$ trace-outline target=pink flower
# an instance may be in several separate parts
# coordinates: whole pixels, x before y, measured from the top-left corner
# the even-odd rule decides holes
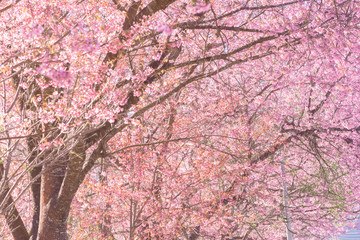
[[[33,23],[31,24],[30,25],[31,30],[27,32],[26,36],[31,37],[40,36],[44,30],[44,29],[41,25]]]
[[[157,31],[159,32],[163,32],[168,35],[170,35],[172,32],[173,31],[167,24],[163,23],[157,26]]]
[[[211,9],[211,4],[197,4],[199,5],[191,6],[190,10],[195,16],[199,16],[208,11]]]
[[[200,13],[205,12],[209,10],[210,10],[211,6],[210,4],[202,4],[195,6],[195,7],[197,11],[197,13]]]
[[[69,78],[70,76],[70,72],[62,70],[53,70],[55,69],[51,70],[51,72],[50,72],[52,77],[57,80],[65,80]]]
[[[51,69],[48,76],[53,79],[52,83],[50,83],[54,86],[60,87],[61,86],[69,86],[71,83],[71,74],[69,71],[61,70]]]

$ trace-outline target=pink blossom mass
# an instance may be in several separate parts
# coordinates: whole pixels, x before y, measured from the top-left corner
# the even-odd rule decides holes
[[[334,239],[351,227],[360,228],[352,221],[359,218],[360,190],[360,2],[356,0],[56,0],[49,1],[20,0],[0,0],[0,240],[81,240],[85,239],[112,240],[301,240]]]

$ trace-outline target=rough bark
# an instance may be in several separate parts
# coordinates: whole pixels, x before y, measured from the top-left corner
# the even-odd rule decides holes
[[[12,197],[9,197],[7,201],[6,202],[6,206],[12,206],[7,210],[5,210],[5,216],[6,222],[10,230],[12,235],[15,240],[26,240],[30,237],[24,224],[16,208],[13,204],[14,204]],[[6,191],[0,196],[0,200],[2,200],[5,195],[6,195],[8,191]]]
[[[40,215],[39,219],[38,240],[66,240],[67,238],[66,225],[69,209],[63,208],[59,208],[57,198],[60,188],[62,184],[62,180],[64,176],[64,167],[60,166],[54,166],[53,164],[49,165],[44,165],[41,184],[40,197]]]
[[[1,203],[5,200],[4,206],[1,210],[5,217],[8,226],[12,235],[15,240],[26,240],[30,237],[24,224],[17,210],[12,197],[11,196],[6,199],[6,197],[9,193],[9,189],[7,185],[3,183],[3,189],[0,189],[0,203]],[[4,174],[4,168],[3,164],[0,164],[0,179],[2,179]],[[4,181],[6,182],[6,178]]]
[[[36,240],[37,238],[37,234],[39,225],[40,207],[40,196],[41,178],[40,176],[42,168],[41,166],[38,166],[33,168],[30,172],[30,177],[32,182],[31,187],[32,198],[33,206],[33,212],[32,223],[30,231],[30,240]],[[36,148],[35,138],[30,138],[27,140],[28,150],[30,151]],[[36,150],[28,160],[29,164],[33,163],[34,162],[38,153]]]
[[[32,197],[33,205],[33,212],[32,223],[30,231],[31,240],[36,240],[39,225],[40,207],[40,195],[41,177],[37,177],[41,172],[41,167],[36,167],[30,172],[31,178],[31,179],[35,179],[31,186]]]
[[[68,215],[70,208],[66,209],[57,210],[56,207],[57,204],[50,203],[49,205],[44,207],[41,212],[38,236],[37,240],[68,240],[67,229],[67,221]]]

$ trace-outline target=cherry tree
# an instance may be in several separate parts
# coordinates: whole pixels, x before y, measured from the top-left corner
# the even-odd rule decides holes
[[[0,1],[1,95],[1,177],[0,208],[4,217],[3,236],[17,239],[186,239],[282,239],[291,220],[291,232],[300,239],[326,239],[329,232],[340,228],[347,217],[354,215],[359,204],[359,92],[359,2],[355,0],[333,1],[304,0],[210,1],[191,0],[77,1],[5,1]],[[284,199],[284,184],[288,190]]]

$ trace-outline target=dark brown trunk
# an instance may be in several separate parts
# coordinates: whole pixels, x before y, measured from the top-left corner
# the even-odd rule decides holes
[[[8,185],[4,184],[2,189],[0,189],[0,204],[5,200],[5,202],[3,205],[2,213],[4,214],[6,221],[12,235],[15,240],[27,240],[29,239],[29,235],[23,221],[22,220],[14,204],[13,198],[10,195],[6,200],[5,199],[8,194],[9,190]],[[4,176],[4,168],[3,164],[0,164],[0,181]],[[2,180],[6,181],[6,178]]]
[[[60,157],[55,156],[55,160],[43,165],[41,180],[40,201],[40,209],[39,226],[37,240],[68,240],[67,227],[67,222],[70,210],[72,200],[76,193],[81,182],[79,178],[80,178],[81,169],[85,156],[84,146],[81,140],[77,145],[73,147],[69,155],[67,155]]]
[[[66,240],[68,239],[67,230],[67,220],[68,214],[65,216],[61,216],[61,214],[58,214],[56,210],[50,209],[49,210],[44,212],[44,215],[41,215],[39,225],[39,230],[37,240]]]
[[[39,225],[40,209],[40,195],[41,181],[41,177],[38,176],[41,172],[41,167],[35,167],[30,173],[33,182],[31,186],[32,197],[33,203],[33,212],[32,223],[30,233],[30,240],[36,240],[37,238],[37,234]]]
[[[42,166],[35,166],[30,172],[30,177],[32,184],[31,183],[32,202],[33,214],[31,227],[30,232],[30,240],[36,240],[37,238],[38,229],[39,225],[40,207],[40,196],[41,180],[41,176]],[[28,160],[29,164],[33,164],[39,153],[39,151],[33,149],[37,149],[39,139],[35,137],[27,138],[27,142],[28,152],[32,154]],[[34,131],[33,130],[33,134],[36,134],[38,132]]]
[[[5,218],[8,226],[14,239],[17,240],[27,240],[29,239],[29,235],[25,226],[16,208],[13,204],[14,203],[12,197],[9,197],[7,201],[6,202],[5,206],[12,206],[10,207],[5,212]],[[8,191],[6,191],[2,193],[0,197],[0,201],[2,201]]]
[[[58,199],[58,195],[63,181],[66,168],[64,162],[58,164],[52,163],[48,165],[43,165],[43,173],[41,178],[40,201],[40,211],[37,240],[67,240],[67,220],[69,213],[70,207],[70,203],[68,206],[64,206],[64,204],[59,204]]]

